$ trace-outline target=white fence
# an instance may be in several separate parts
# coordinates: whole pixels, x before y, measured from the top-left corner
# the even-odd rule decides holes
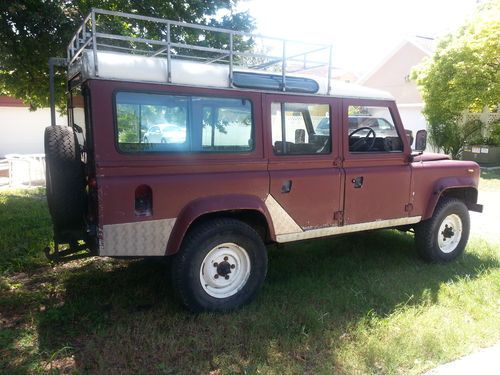
[[[9,187],[28,186],[45,186],[45,154],[8,154],[2,164],[3,170],[8,169],[8,177],[1,178],[0,184],[5,185],[9,184]]]

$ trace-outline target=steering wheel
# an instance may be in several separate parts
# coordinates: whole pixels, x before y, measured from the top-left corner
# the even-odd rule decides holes
[[[374,130],[370,127],[360,127],[349,134],[349,139],[350,141],[351,137],[360,132],[364,130],[368,131],[366,135],[358,140],[353,144],[350,147],[350,151],[357,151],[362,148],[366,147],[366,150],[362,150],[365,151],[369,151],[374,147],[376,139],[376,134]],[[372,136],[372,138],[370,141],[370,136]]]

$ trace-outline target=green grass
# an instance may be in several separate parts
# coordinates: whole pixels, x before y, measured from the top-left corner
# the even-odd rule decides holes
[[[482,169],[481,171],[480,190],[485,191],[493,191],[500,192],[500,169]]]
[[[12,190],[5,192],[0,191],[0,275],[5,272],[33,268],[47,263],[42,251],[43,248],[49,245],[50,233],[52,230],[52,224],[47,209],[45,194],[43,189],[34,189],[32,190]]]
[[[161,374],[196,373],[233,374],[362,373],[415,374],[500,340],[500,246],[475,238],[471,240],[463,257],[447,265],[431,265],[421,262],[415,255],[412,235],[391,230],[297,243],[269,250],[269,272],[265,286],[254,303],[234,313],[195,315],[185,312],[174,298],[165,266],[160,262],[141,260],[127,261],[93,258],[62,264],[52,267],[43,259],[41,250],[51,242],[50,223],[41,191],[9,191],[0,193],[0,373],[18,374],[51,372]]]

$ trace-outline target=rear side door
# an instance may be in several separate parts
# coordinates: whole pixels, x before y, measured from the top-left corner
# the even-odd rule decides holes
[[[410,147],[406,138],[395,103],[390,101],[365,100],[357,99],[342,99],[343,146],[345,179],[344,217],[344,225],[348,225],[373,222],[380,226],[380,222],[388,221],[386,226],[403,224],[411,214],[410,195],[410,181],[411,173],[409,161]],[[394,126],[397,132],[383,132],[377,127],[370,127],[370,124],[378,123],[379,120]],[[357,124],[357,128],[349,127],[349,118],[365,118]]]
[[[336,101],[331,98],[319,98],[283,95],[264,95],[264,118],[267,153],[269,157],[270,193],[266,204],[272,213],[276,235],[284,234],[337,225],[340,223],[334,214],[341,209],[342,177],[339,154],[340,101]]]

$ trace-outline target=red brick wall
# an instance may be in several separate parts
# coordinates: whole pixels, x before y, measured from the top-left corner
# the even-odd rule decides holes
[[[12,97],[0,95],[0,107],[28,107],[28,105],[24,104],[23,101]]]

